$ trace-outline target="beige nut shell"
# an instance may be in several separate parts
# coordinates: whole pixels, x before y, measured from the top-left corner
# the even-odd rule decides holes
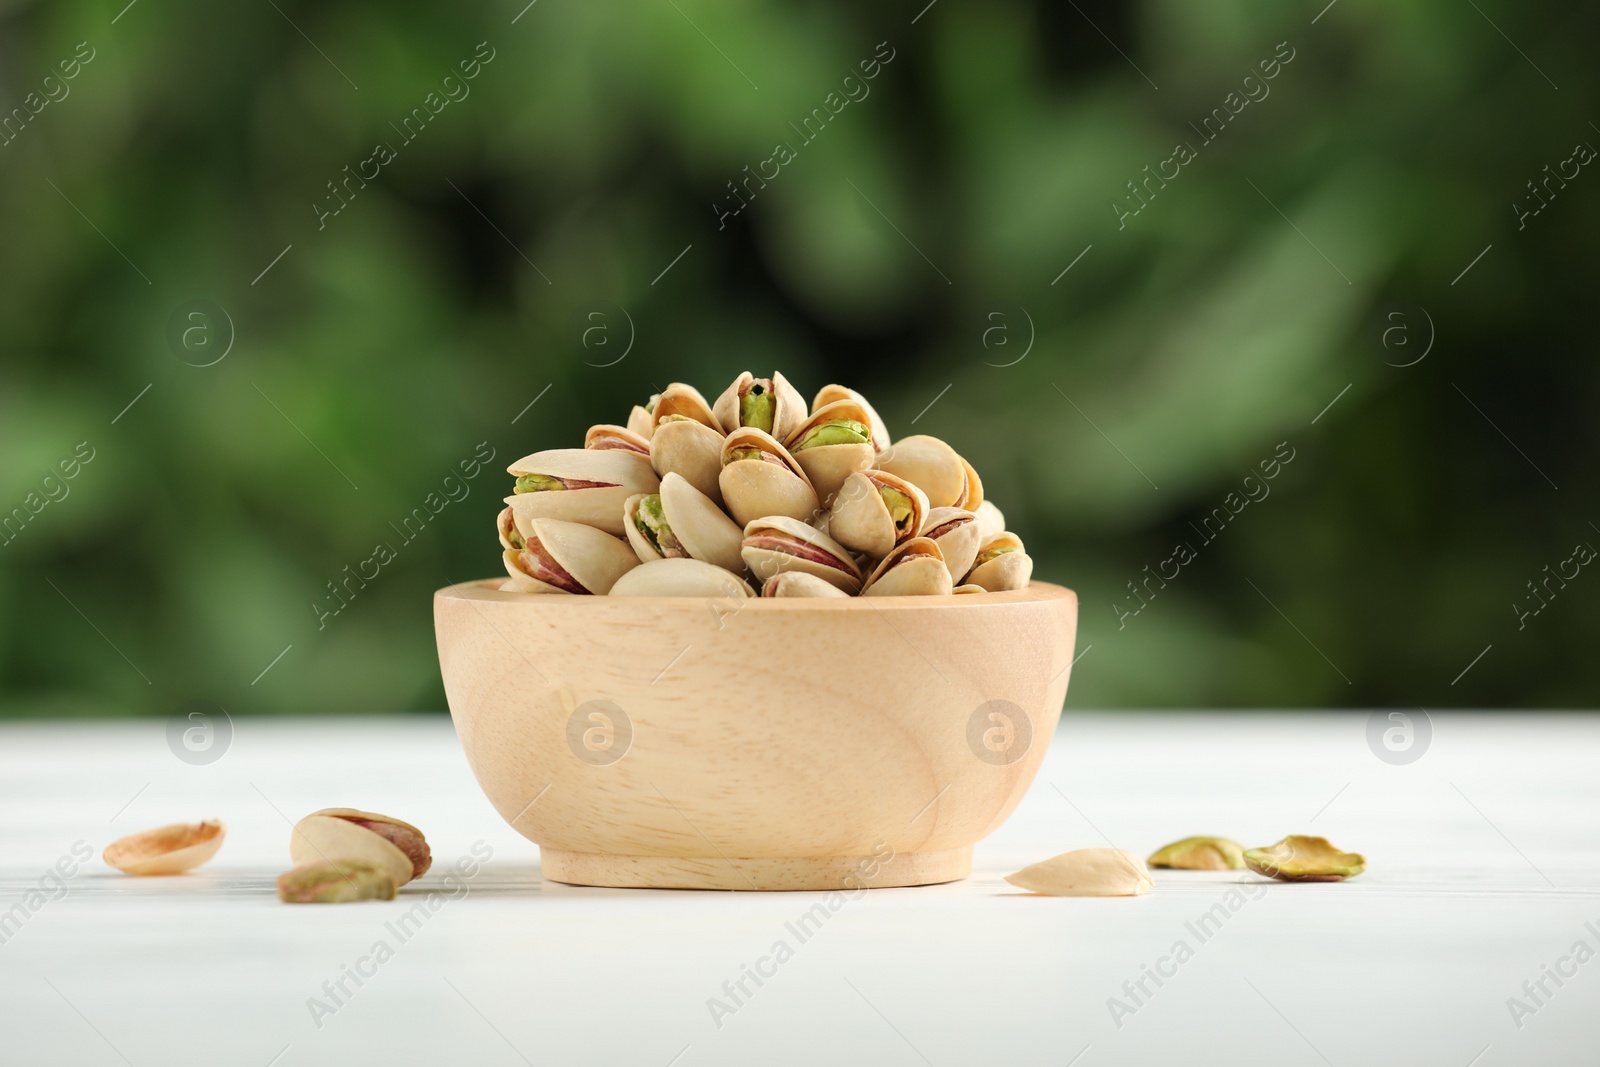
[[[128,874],[140,876],[175,875],[200,866],[215,856],[224,841],[227,827],[219,820],[206,820],[193,824],[181,823],[171,824],[127,836],[111,843],[103,850],[102,859],[109,865]]]
[[[414,869],[412,861],[400,848],[370,829],[337,815],[314,813],[297,822],[291,831],[290,852],[294,865],[299,866],[322,861],[357,860],[369,863],[389,874],[397,887],[412,881]],[[329,809],[343,812],[348,809]]]

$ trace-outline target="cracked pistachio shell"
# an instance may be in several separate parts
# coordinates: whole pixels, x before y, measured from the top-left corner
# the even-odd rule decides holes
[[[897,475],[919,486],[927,497],[931,508],[961,506],[968,496],[968,465],[948,444],[937,438],[925,435],[915,435],[898,440],[887,452],[877,458],[875,467]]]
[[[764,597],[817,597],[830,598],[849,597],[848,593],[825,580],[810,574],[797,571],[785,571],[773,575],[764,582],[760,595]]]
[[[952,591],[956,595],[986,593],[990,591],[981,586],[969,583],[955,586]]]
[[[947,595],[952,593],[953,583],[939,548],[930,538],[915,537],[897,546],[881,561],[868,580],[862,592],[863,596]]]
[[[596,595],[604,595],[622,575],[639,564],[638,556],[626,542],[588,525],[551,519],[535,519],[526,525],[518,523],[525,540],[537,543],[549,557],[583,588]],[[509,551],[503,554],[508,573],[524,592],[563,592],[565,591],[531,576],[518,563],[519,552]]]
[[[1136,856],[1125,850],[1110,848],[1089,848],[1069,851],[1006,876],[1006,882],[1038,894],[1062,896],[1131,896],[1146,894],[1153,884],[1144,863]]]
[[[981,540],[986,541],[998,536],[1006,530],[1006,522],[1003,513],[993,502],[985,499],[973,513],[977,519],[981,536]]]
[[[816,411],[838,400],[849,399],[861,405],[870,417],[871,436],[876,452],[881,453],[889,449],[891,442],[889,433],[873,407],[862,394],[850,388],[836,384],[829,384],[821,388],[812,401],[811,410]]]
[[[198,867],[211,859],[221,847],[227,829],[219,820],[206,820],[195,824],[177,823],[130,835],[113,842],[103,850],[102,857],[107,864],[128,874],[143,876],[174,875]]]
[[[653,407],[659,396],[659,393],[651,398],[648,406],[634,405],[630,411],[626,425],[627,429],[638,435],[643,439],[649,440],[654,430],[654,417],[652,411]]]
[[[787,572],[805,573],[825,581],[852,596],[861,589],[861,572],[847,551],[829,536],[797,519],[779,515],[756,519],[746,525],[742,556],[752,574],[763,583],[776,574]]]
[[[961,508],[946,507],[929,509],[919,535],[931,537],[939,547],[954,582],[960,582],[971,569],[978,552],[982,538],[978,516]]]
[[[1338,881],[1357,876],[1367,868],[1363,855],[1340,851],[1322,836],[1290,835],[1271,846],[1243,851],[1243,861],[1253,872],[1284,881]]]
[[[550,477],[605,483],[597,487],[570,489],[552,489],[514,494],[505,498],[525,536],[527,522],[535,518],[545,518],[584,523],[618,537],[622,536],[622,509],[624,501],[633,494],[657,492],[660,482],[647,459],[629,451],[584,449],[551,449],[531,454],[510,465],[507,471],[517,477],[534,474]]]
[[[742,579],[719,566],[689,557],[657,559],[634,568],[621,578],[612,588],[609,595],[616,597],[650,597],[665,596],[733,598],[740,599],[753,597],[754,593]]]
[[[747,427],[732,431],[723,443],[719,457],[722,465],[718,480],[723,504],[736,522],[747,526],[753,520],[770,516],[784,516],[803,522],[810,520],[819,510],[820,502],[811,482],[794,458],[775,438],[757,429]],[[778,464],[758,459],[735,459],[736,451],[753,448],[778,459]]]
[[[966,475],[966,495],[954,505],[975,513],[981,506],[984,499],[984,494],[982,481],[975,468],[963,457],[961,461]]]
[[[851,473],[833,499],[828,522],[828,533],[846,548],[877,558],[885,556],[898,544],[918,535],[928,511],[926,498],[916,486],[896,476],[882,471],[865,470]],[[906,512],[898,526],[888,504],[895,497]]]
[[[785,442],[793,457],[810,480],[823,504],[828,504],[851,474],[872,467],[878,453],[871,439],[873,416],[865,405],[852,399],[841,399],[813,411]],[[860,424],[867,429],[868,440],[858,443],[818,444],[807,447],[802,444],[809,432],[825,423],[837,420],[846,420]]]
[[[1029,584],[1033,563],[1023,548],[1021,540],[1012,533],[1006,532],[980,545],[977,559],[981,560],[988,553],[997,549],[1008,549],[985,561],[977,563],[964,579],[966,583],[979,585],[992,592],[999,592],[1025,588]]]
[[[718,479],[721,469],[721,457],[724,441],[721,431],[691,419],[673,419],[657,425],[651,441],[651,463],[656,473],[662,477],[676,473],[720,507],[723,499]]]
[[[756,426],[782,442],[807,418],[808,410],[803,397],[779,371],[765,382],[770,386],[771,410],[771,426]],[[751,384],[758,380],[746,370],[716,399],[712,411],[724,431],[729,433],[747,423],[743,421],[742,413],[745,409],[742,405]]]
[[[520,551],[523,546],[522,536],[516,528],[512,508],[508,505],[500,512],[497,522],[499,540],[503,551]]]
[[[1147,859],[1149,867],[1194,870],[1233,870],[1244,869],[1243,846],[1229,838],[1198,836],[1183,839],[1164,846]]]
[[[409,824],[382,815],[344,808],[328,808],[307,816],[294,825],[291,836],[290,855],[297,866],[346,860],[368,863],[389,875],[397,888],[426,872],[431,864],[431,853],[421,832]]]
[[[648,438],[629,428],[612,424],[600,424],[590,427],[585,436],[584,448],[590,450],[612,450],[629,452],[648,459],[650,455],[650,443]]]
[[[277,880],[277,892],[279,900],[288,903],[342,903],[369,900],[394,900],[397,886],[389,872],[368,862],[346,859],[308,863],[281,874]]]
[[[671,416],[680,416],[699,423],[721,434],[721,427],[709,405],[702,394],[692,386],[682,383],[671,383],[656,399],[652,414],[655,429],[659,431],[663,420]]]
[[[713,501],[677,473],[669,473],[663,478],[659,495],[661,508],[668,526],[688,557],[707,562],[736,574],[743,570],[741,551],[743,529],[727,516]],[[625,533],[641,562],[648,563],[663,558],[663,554],[639,529],[634,519],[645,494],[629,498],[625,505]]]

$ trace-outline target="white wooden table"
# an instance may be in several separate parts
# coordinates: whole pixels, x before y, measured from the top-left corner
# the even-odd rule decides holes
[[[191,767],[168,751],[162,722],[3,725],[0,740],[0,1062],[149,1065],[422,1063],[501,1064],[1077,1064],[1228,1063],[1445,1065],[1600,1063],[1600,847],[1600,718],[1434,715],[1431,746],[1417,762],[1393,767],[1368,750],[1365,715],[1087,715],[1069,710],[1037,783],[1010,822],[977,849],[974,877],[948,886],[870,891],[799,928],[822,895],[595,890],[542,881],[536,848],[511,831],[480,796],[446,718],[242,720],[223,758]],[[999,876],[1065,849],[1111,843],[1143,854],[1175,837],[1213,832],[1264,845],[1289,832],[1316,832],[1369,857],[1369,873],[1345,885],[1276,885],[1246,873],[1159,872],[1147,898],[1091,900],[1028,897]],[[409,819],[429,834],[436,869],[391,904],[296,908],[276,902],[272,881],[287,864],[288,819],[330,805],[352,805]],[[214,863],[185,878],[131,880],[100,864],[99,849],[119,835],[162,822],[222,817],[229,839]],[[447,884],[441,873],[474,850],[493,853],[474,877]],[[59,888],[49,871],[77,845],[94,856]]]

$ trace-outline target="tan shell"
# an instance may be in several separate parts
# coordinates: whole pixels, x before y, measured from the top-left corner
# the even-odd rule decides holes
[[[992,592],[997,592],[1026,588],[1031,577],[1033,562],[1024,550],[1006,553],[976,567],[964,578],[967,583],[979,585]],[[998,536],[985,541],[978,550],[980,556],[998,543],[1010,543],[1022,550],[1022,542],[1015,534],[1004,532]]]
[[[659,430],[662,419],[670,415],[684,416],[721,433],[721,427],[703,395],[693,386],[676,382],[671,384],[656,398],[652,416],[654,427]]]
[[[513,510],[508,504],[500,513],[497,520],[497,531],[500,543],[503,551],[520,551],[520,547],[511,540],[513,534],[520,540],[521,534],[516,530]]]
[[[612,424],[598,424],[589,428],[585,435],[584,448],[591,450],[614,450],[631,452],[648,459],[650,455],[650,442],[648,438],[629,428]]]
[[[919,486],[927,497],[931,508],[961,506],[968,495],[968,465],[949,445],[937,438],[925,435],[916,435],[896,441],[889,451],[878,457],[875,466],[895,474]]]
[[[219,820],[206,820],[196,824],[176,823],[127,836],[111,843],[103,850],[102,857],[105,863],[128,874],[142,876],[175,875],[197,867],[211,859],[221,847],[226,833],[225,825]]]
[[[753,446],[778,457],[782,462],[780,466],[757,460],[734,460],[723,465],[719,477],[722,502],[737,523],[746,525],[755,519],[778,515],[805,522],[817,514],[821,503],[808,478],[795,459],[776,439],[755,428],[744,427],[731,432],[724,441],[718,460],[725,459],[735,447]]]
[[[1000,509],[992,502],[986,499],[975,509],[970,509],[977,516],[982,541],[988,541],[998,536],[1007,529],[1005,518]]]
[[[654,415],[646,407],[635,405],[631,410],[627,421],[626,428],[646,440],[650,440],[654,427]],[[650,402],[652,406],[659,397],[653,396]]]
[[[775,574],[791,571],[808,574],[821,579],[849,594],[854,595],[861,587],[861,572],[847,551],[831,538],[800,520],[781,515],[753,519],[745,528],[745,546],[742,550],[743,559],[757,579],[764,582]],[[844,566],[843,570],[787,553],[767,548],[751,546],[750,541],[765,531],[770,531],[795,538],[830,554]]]
[[[979,585],[967,583],[955,586],[952,591],[953,594],[960,595],[983,593],[990,591]]]
[[[777,371],[770,380],[775,401],[773,436],[780,441],[787,440],[791,432],[806,420],[808,410],[803,397],[781,373]],[[742,373],[716,400],[711,409],[726,434],[740,427],[740,400],[742,391],[755,377],[747,371]]]
[[[736,574],[744,569],[740,552],[743,530],[708,497],[677,473],[668,473],[662,480],[660,492],[661,504],[669,526],[690,557],[708,562]],[[633,520],[644,493],[629,498],[625,505],[625,534],[642,563],[649,563],[661,558],[661,554],[638,529]]]
[[[1067,852],[1005,876],[1007,882],[1035,893],[1060,896],[1126,896],[1143,895],[1153,887],[1153,882],[1143,861],[1126,850],[1111,848],[1086,848]]]
[[[784,441],[795,460],[810,480],[823,504],[828,505],[850,474],[873,467],[878,452],[872,443],[823,445],[800,449],[794,448],[811,426],[832,419],[847,418],[865,424],[870,434],[874,425],[873,416],[867,405],[852,399],[837,400],[815,411]]]
[[[674,421],[657,426],[651,441],[651,462],[656,473],[663,477],[670,473],[677,473],[720,507],[724,499],[718,480],[722,467],[721,460],[724,438],[720,430],[711,428],[697,421]]]
[[[868,580],[861,596],[948,595],[952,593],[953,583],[939,548],[930,538],[915,537],[894,548],[879,564]]]
[[[332,807],[318,810],[312,815],[333,817],[368,825],[363,827],[392,843],[408,856],[412,864],[412,878],[419,877],[430,869],[432,861],[431,851],[421,830],[411,824],[397,818],[353,808]]]
[[[774,574],[764,582],[760,596],[765,597],[821,597],[828,598],[849,597],[848,593],[825,580],[808,573],[790,570]]]
[[[697,559],[681,558],[659,558],[635,568],[622,577],[611,589],[610,596],[677,596],[750,598],[755,594],[742,579],[722,568]]]
[[[955,505],[975,513],[984,501],[982,481],[975,468],[963,457],[961,461],[966,475],[967,489],[966,496]]]
[[[594,595],[605,595],[622,575],[640,564],[637,555],[627,543],[588,525],[551,519],[535,519],[526,525],[519,523],[523,537],[538,540],[550,557],[579,584]],[[560,593],[565,591],[530,576],[517,565],[515,551],[502,553],[508,573],[517,584],[520,592]]]
[[[847,548],[877,558],[885,556],[898,544],[920,534],[929,511],[926,497],[918,487],[895,475],[883,471],[863,470],[850,474],[834,497],[828,522],[828,534]],[[881,487],[897,489],[912,501],[912,510],[909,525],[903,532],[897,531],[889,509],[880,492]]]
[[[863,395],[853,389],[837,384],[828,384],[819,390],[812,402],[812,410],[816,410],[838,400],[847,399],[853,400],[862,406],[871,417],[870,425],[872,432],[871,436],[877,452],[882,453],[890,448],[891,438],[887,429],[875,410]]]
[[[970,571],[982,540],[979,517],[962,508],[946,507],[930,509],[919,533],[926,537],[929,532],[954,520],[962,520],[960,525],[934,539],[944,557],[953,581],[958,582]]]
[[[414,879],[414,862],[399,847],[370,829],[337,815],[315,813],[300,820],[292,829],[290,844],[291,857],[296,867],[324,861],[352,860],[365,862],[389,874],[397,888]]]
[[[545,518],[584,523],[618,537],[623,535],[622,508],[627,498],[637,493],[653,493],[659,489],[659,480],[646,459],[629,451],[582,449],[551,449],[531,454],[510,465],[507,471],[514,475],[535,474],[611,483],[608,487],[540,491],[510,495],[504,500],[513,510],[518,528],[526,535],[527,524],[532,519]]]

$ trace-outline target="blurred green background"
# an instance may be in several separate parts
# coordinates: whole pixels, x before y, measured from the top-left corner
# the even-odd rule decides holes
[[[436,586],[501,572],[492,526],[514,457],[566,445],[676,379],[714,395],[740,371],[784,371],[808,395],[832,379],[864,390],[894,431],[942,435],[971,460],[1047,579],[1079,590],[1083,615],[1070,706],[1592,706],[1600,578],[1568,561],[1581,541],[1599,545],[1592,339],[1600,175],[1574,158],[1575,144],[1599,145],[1593,5],[1325,2],[763,4],[670,0],[623,4],[111,3],[6,3],[0,11],[0,323],[0,510],[0,710],[9,715],[165,714],[192,700],[246,712],[442,709],[428,597]],[[337,615],[328,588],[382,542],[398,553]],[[728,184],[763,169],[780,142],[794,154],[736,215]],[[1207,541],[1201,523],[1254,485],[1270,489]],[[1174,579],[1131,590],[1184,542],[1195,552]],[[395,528],[433,493],[444,503],[409,542]],[[447,482],[483,443],[496,457],[476,478]],[[1293,453],[1269,483],[1244,482],[1262,461]]]

